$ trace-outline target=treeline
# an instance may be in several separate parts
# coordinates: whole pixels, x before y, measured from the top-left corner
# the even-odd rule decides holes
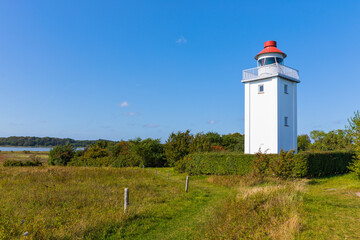
[[[0,140],[0,146],[13,146],[40,147],[52,147],[61,145],[62,146],[69,144],[70,144],[75,147],[87,147],[91,145],[91,144],[95,144],[98,140],[76,140],[68,138],[63,138],[41,137],[28,137],[30,136],[22,137],[13,136],[9,137],[1,137]]]
[[[305,151],[327,151],[342,150],[346,150],[354,148],[353,138],[349,132],[345,130],[340,129],[338,130],[334,130],[327,132],[315,130],[310,132],[310,136],[306,134],[297,136],[298,148],[298,152]]]
[[[92,166],[102,166],[125,167],[138,166],[153,167],[174,166],[181,159],[190,153],[199,152],[231,152],[244,153],[244,135],[238,133],[223,135],[213,132],[193,134],[188,130],[183,132],[172,133],[163,145],[159,139],[143,139],[138,138],[133,140],[116,142],[106,141],[98,141],[83,150],[76,151],[74,147],[70,144],[56,147],[50,151],[49,158],[49,165],[55,165]]]

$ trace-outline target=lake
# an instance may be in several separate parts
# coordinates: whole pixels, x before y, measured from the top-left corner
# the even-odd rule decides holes
[[[15,151],[13,152],[18,151],[49,151],[53,148],[49,147],[0,147],[0,151]]]

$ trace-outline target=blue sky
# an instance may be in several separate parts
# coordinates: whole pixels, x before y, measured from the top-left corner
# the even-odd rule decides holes
[[[344,127],[349,117],[360,108],[360,1],[173,1],[169,0],[159,1],[64,1],[12,1],[0,1],[0,100],[1,104],[0,127],[0,136],[35,136],[68,137],[76,139],[107,139],[116,140],[140,137],[161,138],[164,142],[172,131],[191,129],[193,133],[213,131],[223,134],[244,131],[244,87],[241,82],[242,70],[257,66],[254,57],[263,47],[263,43],[268,40],[277,40],[279,49],[288,55],[285,64],[300,71],[301,82],[298,86],[298,134],[307,133],[314,129],[327,131]]]

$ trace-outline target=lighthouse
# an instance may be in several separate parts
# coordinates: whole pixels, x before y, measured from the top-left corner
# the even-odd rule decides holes
[[[278,153],[282,150],[297,150],[297,84],[300,83],[298,70],[292,68],[285,65],[286,54],[278,49],[276,41],[268,41],[264,43],[264,49],[255,56],[257,63],[257,67],[249,69],[243,70],[243,77],[242,81],[245,85],[245,153],[252,154],[259,152],[274,153]]]

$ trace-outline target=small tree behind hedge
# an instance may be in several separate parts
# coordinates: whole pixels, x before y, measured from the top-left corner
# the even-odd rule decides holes
[[[347,130],[347,132],[351,138],[355,146],[355,155],[353,164],[349,167],[350,170],[355,172],[358,177],[360,178],[360,112],[358,111],[354,113],[354,117],[352,117],[348,119],[349,125],[346,130]]]
[[[164,148],[167,161],[170,166],[174,166],[176,162],[180,160],[184,157],[190,153],[190,143],[191,145],[193,139],[193,135],[191,133],[190,135],[190,130],[188,130],[184,132],[172,133],[171,134],[165,144]]]
[[[68,164],[74,156],[76,151],[76,148],[69,144],[62,146],[57,146],[50,150],[48,162],[49,165],[55,165],[64,166]]]

